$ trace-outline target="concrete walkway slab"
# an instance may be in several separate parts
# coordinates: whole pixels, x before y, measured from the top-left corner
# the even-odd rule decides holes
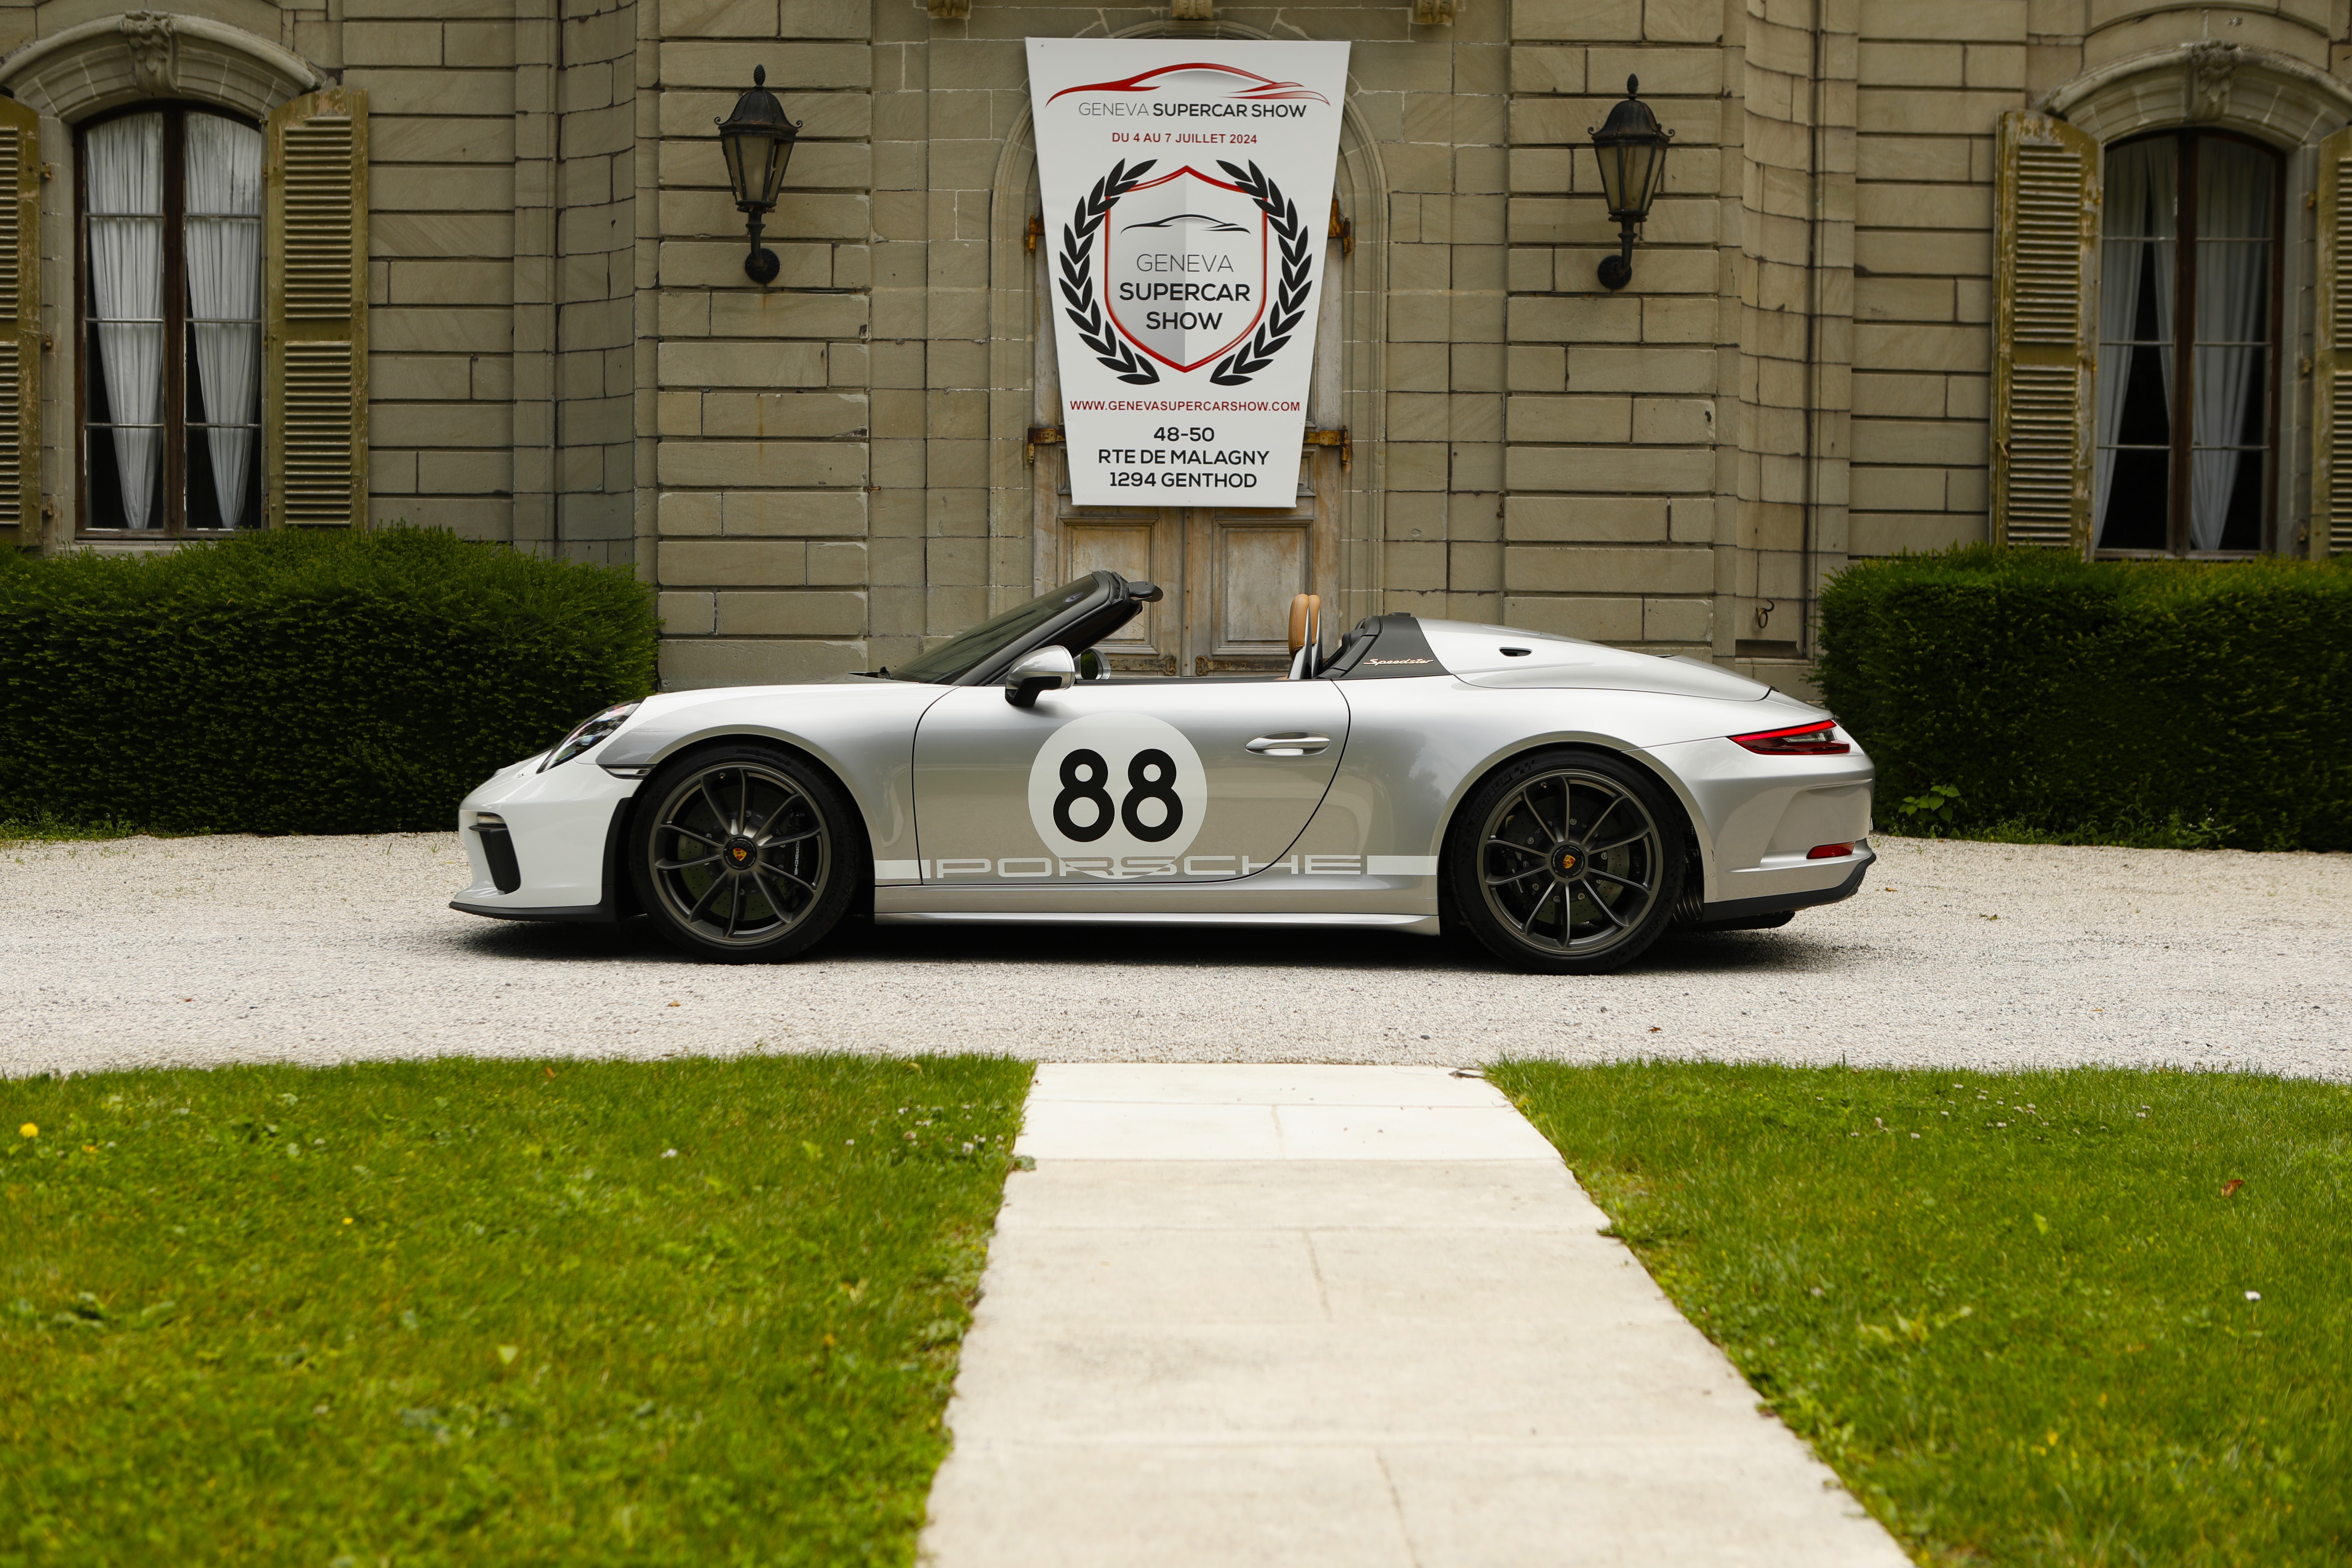
[[[1213,1568],[1333,1563],[1362,1568],[1553,1568],[1586,1564],[1780,1568],[1900,1568],[1906,1558],[1790,1433],[1762,1414],[1731,1364],[1664,1299],[1547,1144],[1489,1085],[1433,1068],[1049,1065],[1039,1069],[1018,1147],[1037,1167],[1011,1176],[949,1416],[957,1447],[935,1481],[921,1552],[933,1568]]]

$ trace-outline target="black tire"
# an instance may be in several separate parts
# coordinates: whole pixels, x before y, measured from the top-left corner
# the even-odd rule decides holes
[[[723,963],[775,961],[794,957],[824,937],[840,922],[856,888],[863,839],[837,788],[805,761],[781,748],[746,743],[697,752],[661,769],[645,785],[626,838],[630,877],[641,905],[667,941],[695,957]]]
[[[1611,973],[1639,958],[1671,925],[1685,873],[1684,815],[1645,770],[1602,752],[1554,748],[1506,763],[1472,791],[1456,814],[1446,838],[1446,890],[1457,919],[1496,956],[1528,972],[1566,974]]]

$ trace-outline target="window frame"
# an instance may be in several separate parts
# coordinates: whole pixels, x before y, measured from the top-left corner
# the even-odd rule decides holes
[[[148,100],[90,117],[74,123],[73,263],[75,379],[71,434],[75,479],[74,537],[97,541],[144,541],[172,539],[226,539],[266,527],[270,487],[267,464],[268,358],[265,351],[257,368],[254,458],[258,499],[252,524],[247,528],[205,529],[187,526],[188,426],[185,387],[190,356],[186,262],[185,121],[190,114],[210,114],[267,135],[263,122],[207,102],[186,100]],[[87,132],[116,119],[156,112],[163,113],[163,173],[164,380],[163,403],[163,526],[150,529],[100,526],[90,521],[93,497],[89,474],[89,378],[92,350],[89,317],[94,274],[89,263]],[[266,210],[260,220],[263,315],[256,321],[267,339],[269,235]]]
[[[2168,141],[2175,146],[2175,269],[2169,324],[2178,370],[2168,415],[2172,437],[2168,463],[2166,546],[2162,549],[2096,547],[2094,559],[2249,560],[2275,551],[2280,531],[2279,507],[2284,466],[2282,373],[2285,352],[2284,298],[2286,248],[2286,187],[2294,170],[2293,160],[2260,138],[2212,126],[2176,125],[2125,137],[2107,144],[2105,153],[2158,141]],[[2273,169],[2266,331],[2268,342],[2263,381],[2265,465],[2258,541],[2252,549],[2200,551],[2191,548],[2190,518],[2194,439],[2197,160],[2190,150],[2199,139],[2226,140],[2256,150],[2269,159]],[[2091,525],[2095,539],[2102,519],[2094,517]],[[2094,464],[2101,458],[2095,444]]]

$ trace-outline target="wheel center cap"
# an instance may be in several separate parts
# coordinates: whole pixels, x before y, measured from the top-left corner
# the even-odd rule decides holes
[[[721,851],[722,857],[730,868],[740,870],[748,867],[755,858],[757,853],[756,847],[745,840],[737,839],[730,842]]]
[[[1581,868],[1585,858],[1580,847],[1560,847],[1554,851],[1553,863],[1556,872],[1564,877],[1574,876]]]

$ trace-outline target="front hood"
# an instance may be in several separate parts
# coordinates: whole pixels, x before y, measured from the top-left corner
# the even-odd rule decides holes
[[[861,678],[786,685],[711,688],[660,693],[649,698],[619,731],[577,760],[613,769],[640,770],[655,764],[678,747],[708,735],[724,733],[796,740],[800,725],[814,714],[853,712],[879,724],[903,724],[909,735],[920,713],[953,688],[919,682]]]

